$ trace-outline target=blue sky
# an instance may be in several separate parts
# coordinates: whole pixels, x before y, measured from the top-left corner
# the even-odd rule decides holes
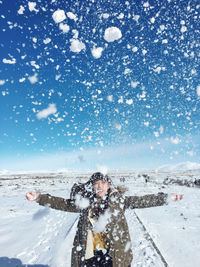
[[[0,22],[1,27],[0,74],[0,169],[16,170],[63,169],[94,169],[98,165],[105,165],[111,169],[137,169],[154,168],[166,164],[174,164],[185,161],[200,162],[200,76],[199,72],[200,38],[200,5],[197,0],[191,1],[49,1],[8,1],[0,0],[1,11]]]

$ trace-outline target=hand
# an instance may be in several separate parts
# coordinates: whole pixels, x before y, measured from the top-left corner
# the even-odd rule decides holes
[[[27,195],[26,196],[27,200],[32,201],[36,201],[39,197],[39,193],[35,192],[29,192],[25,194]]]
[[[171,195],[172,202],[173,200],[174,202],[180,200],[184,199],[183,198],[183,194],[179,194],[173,193]]]

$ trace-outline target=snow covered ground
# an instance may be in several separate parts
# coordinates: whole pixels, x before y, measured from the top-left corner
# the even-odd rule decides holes
[[[70,263],[71,251],[73,239],[76,230],[77,218],[77,214],[67,213],[61,211],[51,210],[46,207],[42,207],[34,202],[28,202],[25,197],[26,191],[35,190],[42,192],[47,192],[53,195],[68,198],[72,184],[75,182],[85,182],[89,174],[68,173],[36,174],[11,174],[5,173],[0,175],[0,212],[1,216],[0,225],[0,267],[6,267],[23,266],[46,267],[50,266],[54,267],[69,267]],[[163,181],[166,177],[183,179],[187,178],[191,179],[200,177],[200,172],[182,172],[171,173],[154,171],[147,173],[150,178],[148,183],[145,183],[144,177],[133,172],[115,173],[111,174],[113,181],[115,185],[122,184],[127,186],[127,195],[141,195],[149,193],[156,193],[161,191],[169,193],[174,192],[184,194],[184,199],[179,202],[170,202],[167,206],[136,210],[127,210],[126,215],[130,231],[134,256],[132,267],[139,267],[155,266],[157,267],[166,266],[159,254],[160,253],[167,264],[171,267],[198,267],[200,263],[200,212],[199,208],[200,204],[200,188],[175,185],[163,185]],[[126,178],[125,184],[119,181],[122,176]],[[150,239],[151,238],[159,251],[158,254]],[[137,216],[143,224],[138,221]]]

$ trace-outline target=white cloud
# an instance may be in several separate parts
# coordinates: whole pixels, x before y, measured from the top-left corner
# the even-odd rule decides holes
[[[64,10],[59,10],[59,9],[53,13],[52,17],[55,22],[55,23],[59,23],[66,19],[66,16]]]
[[[100,172],[105,175],[108,173],[108,168],[109,170],[108,166],[99,164],[98,163],[96,167],[98,172]]]
[[[180,143],[180,139],[176,137],[176,138],[171,137],[170,139],[171,143],[175,144],[179,144]]]
[[[86,50],[84,49],[86,48],[84,43],[76,39],[72,39],[70,40],[71,42],[70,50],[73,52],[78,53],[82,50]]]
[[[110,27],[106,29],[104,33],[104,39],[108,42],[113,42],[120,39],[122,36],[122,34],[119,28],[115,27]]]
[[[187,151],[186,153],[191,157],[195,156],[194,155],[194,151]]]
[[[42,110],[37,113],[36,115],[38,119],[47,118],[48,116],[57,112],[57,109],[55,104],[49,104],[48,108]]]
[[[77,159],[80,155],[80,149],[74,150],[70,152],[66,152],[54,151],[51,155],[45,152],[39,153],[35,156],[31,155],[22,156],[19,158],[9,156],[9,158],[5,158],[0,161],[0,169],[17,170],[56,170],[64,168],[75,171],[94,172],[99,171],[106,172],[106,168],[110,172],[113,170],[137,170],[153,168],[154,169],[170,162],[169,156],[174,150],[174,145],[167,139],[159,139],[159,146],[157,140],[151,142],[147,141],[132,143],[121,145],[114,144],[110,146],[96,147],[89,149],[84,148],[84,165]],[[186,160],[184,153],[180,153],[179,156],[178,162],[182,162]],[[194,136],[194,140],[199,140],[199,136]],[[182,141],[182,145],[187,142],[187,138]],[[199,162],[198,157],[193,161]],[[189,160],[191,155],[187,153]],[[162,147],[166,152],[161,151]]]

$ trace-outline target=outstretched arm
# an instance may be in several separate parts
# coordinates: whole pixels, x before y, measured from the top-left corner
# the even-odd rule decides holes
[[[167,199],[168,195],[164,193],[160,193],[156,194],[152,194],[141,196],[127,196],[125,199],[125,208],[132,208],[130,209],[139,208],[145,208],[157,206],[161,206],[167,203]]]
[[[175,193],[169,195],[165,193],[161,192],[157,194],[152,194],[141,196],[127,196],[125,199],[125,209],[128,208],[134,209],[135,208],[145,208],[159,206],[166,205],[168,202],[168,200],[176,201],[178,200],[182,200],[183,196]]]
[[[40,194],[36,192],[28,192],[26,195],[27,200],[31,201],[35,201],[39,203],[40,205],[44,206],[48,204],[51,208],[64,211],[71,212],[79,213],[80,211],[80,209],[73,203],[75,202],[70,199],[66,199],[59,197],[52,196],[48,194]]]

